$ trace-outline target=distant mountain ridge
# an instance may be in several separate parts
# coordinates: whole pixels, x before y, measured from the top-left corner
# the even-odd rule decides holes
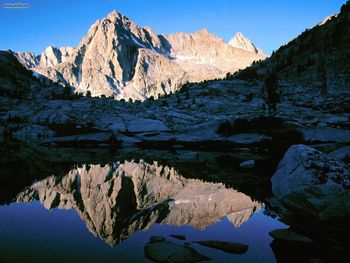
[[[89,90],[93,96],[114,96],[118,99],[135,99],[142,100],[148,97],[161,95],[176,91],[183,83],[193,82],[222,77],[228,72],[232,72],[250,65],[253,61],[267,58],[251,42],[240,35],[240,39],[248,46],[229,45],[222,39],[210,33],[206,30],[201,30],[191,34],[183,33],[178,33],[167,35],[158,35],[149,27],[142,28],[120,13],[113,11],[106,17],[94,23],[90,28],[88,32],[76,48],[68,47],[57,48],[50,45],[41,55],[37,56],[30,52],[23,52],[17,53],[17,58],[28,68],[55,81],[74,87],[75,91],[85,93]]]

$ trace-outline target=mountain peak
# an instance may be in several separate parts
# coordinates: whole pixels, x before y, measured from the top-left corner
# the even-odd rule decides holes
[[[253,52],[257,54],[263,54],[262,50],[257,48],[253,43],[240,32],[237,32],[233,38],[229,41],[229,45],[230,45],[237,48],[243,49],[248,51]]]
[[[93,96],[103,95],[107,96],[114,95],[118,98],[142,100],[149,97],[176,91],[185,82],[197,82],[208,79],[222,77],[229,71],[235,71],[250,65],[252,61],[265,58],[253,52],[233,52],[223,39],[204,29],[199,30],[193,33],[177,33],[169,35],[159,35],[148,26],[141,27],[119,12],[113,10],[104,18],[95,22],[90,28],[77,47],[73,48],[63,48],[49,47],[37,58],[32,59],[32,56],[18,55],[28,67],[34,68],[42,74],[57,82],[68,83],[78,92],[91,91]]]
[[[199,30],[198,29],[197,33],[205,34],[209,34],[211,33],[207,30],[209,29],[203,28]]]
[[[53,51],[57,49],[54,45],[50,44],[44,51],[44,52]]]
[[[111,11],[107,16],[107,17],[112,18],[121,18],[125,16],[121,13],[115,10]]]

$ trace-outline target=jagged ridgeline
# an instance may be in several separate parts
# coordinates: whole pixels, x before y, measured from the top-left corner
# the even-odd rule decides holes
[[[234,72],[251,64],[254,60],[265,59],[265,54],[239,32],[229,43],[203,29],[191,34],[183,33],[178,33],[167,35],[158,35],[149,27],[140,27],[120,13],[113,11],[106,17],[94,23],[76,48],[67,47],[57,48],[50,45],[41,55],[37,56],[30,52],[22,52],[16,54],[19,60],[28,68],[33,70],[35,74],[44,76],[56,82],[73,87],[75,92],[97,96],[113,96],[119,99],[143,100],[152,96],[155,98],[178,90],[184,83],[224,77],[227,72]]]
[[[349,89],[350,84],[350,3],[349,1],[343,5],[339,14],[333,15],[326,18],[320,23],[312,28],[307,29],[296,38],[282,46],[267,59],[243,70],[232,76],[232,78],[249,79],[263,79],[267,74],[272,73],[276,74],[278,78],[291,83],[297,83],[319,87],[325,92],[330,89],[334,88],[338,89]]]

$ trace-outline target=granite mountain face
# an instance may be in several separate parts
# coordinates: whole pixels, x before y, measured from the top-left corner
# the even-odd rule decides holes
[[[149,27],[142,28],[120,13],[113,11],[106,17],[94,23],[76,48],[67,47],[57,48],[50,45],[41,55],[37,56],[30,52],[23,52],[17,53],[17,58],[28,68],[56,82],[72,86],[76,92],[85,93],[89,90],[93,96],[114,96],[118,99],[126,99],[143,100],[151,96],[157,97],[178,90],[183,83],[193,82],[222,77],[228,72],[232,72],[250,65],[253,61],[263,59],[267,57],[241,34],[228,44],[222,39],[210,33],[206,30],[201,30],[191,34],[181,33],[166,35],[158,35]]]

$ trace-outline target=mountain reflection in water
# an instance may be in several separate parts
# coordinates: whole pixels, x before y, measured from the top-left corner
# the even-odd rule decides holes
[[[189,225],[201,230],[219,221],[225,216],[229,219],[236,228],[250,218],[252,214],[261,209],[261,203],[253,200],[248,196],[233,189],[228,188],[220,183],[210,183],[195,179],[187,179],[183,177],[173,168],[161,165],[156,162],[150,164],[142,160],[138,162],[130,161],[104,165],[83,165],[70,170],[64,177],[51,176],[35,183],[18,194],[15,202],[31,202],[38,199],[47,209],[59,208],[64,209],[72,209],[76,210],[86,225],[90,232],[102,239],[112,246],[127,238],[138,230],[148,230],[154,223],[167,224],[177,226]]]

